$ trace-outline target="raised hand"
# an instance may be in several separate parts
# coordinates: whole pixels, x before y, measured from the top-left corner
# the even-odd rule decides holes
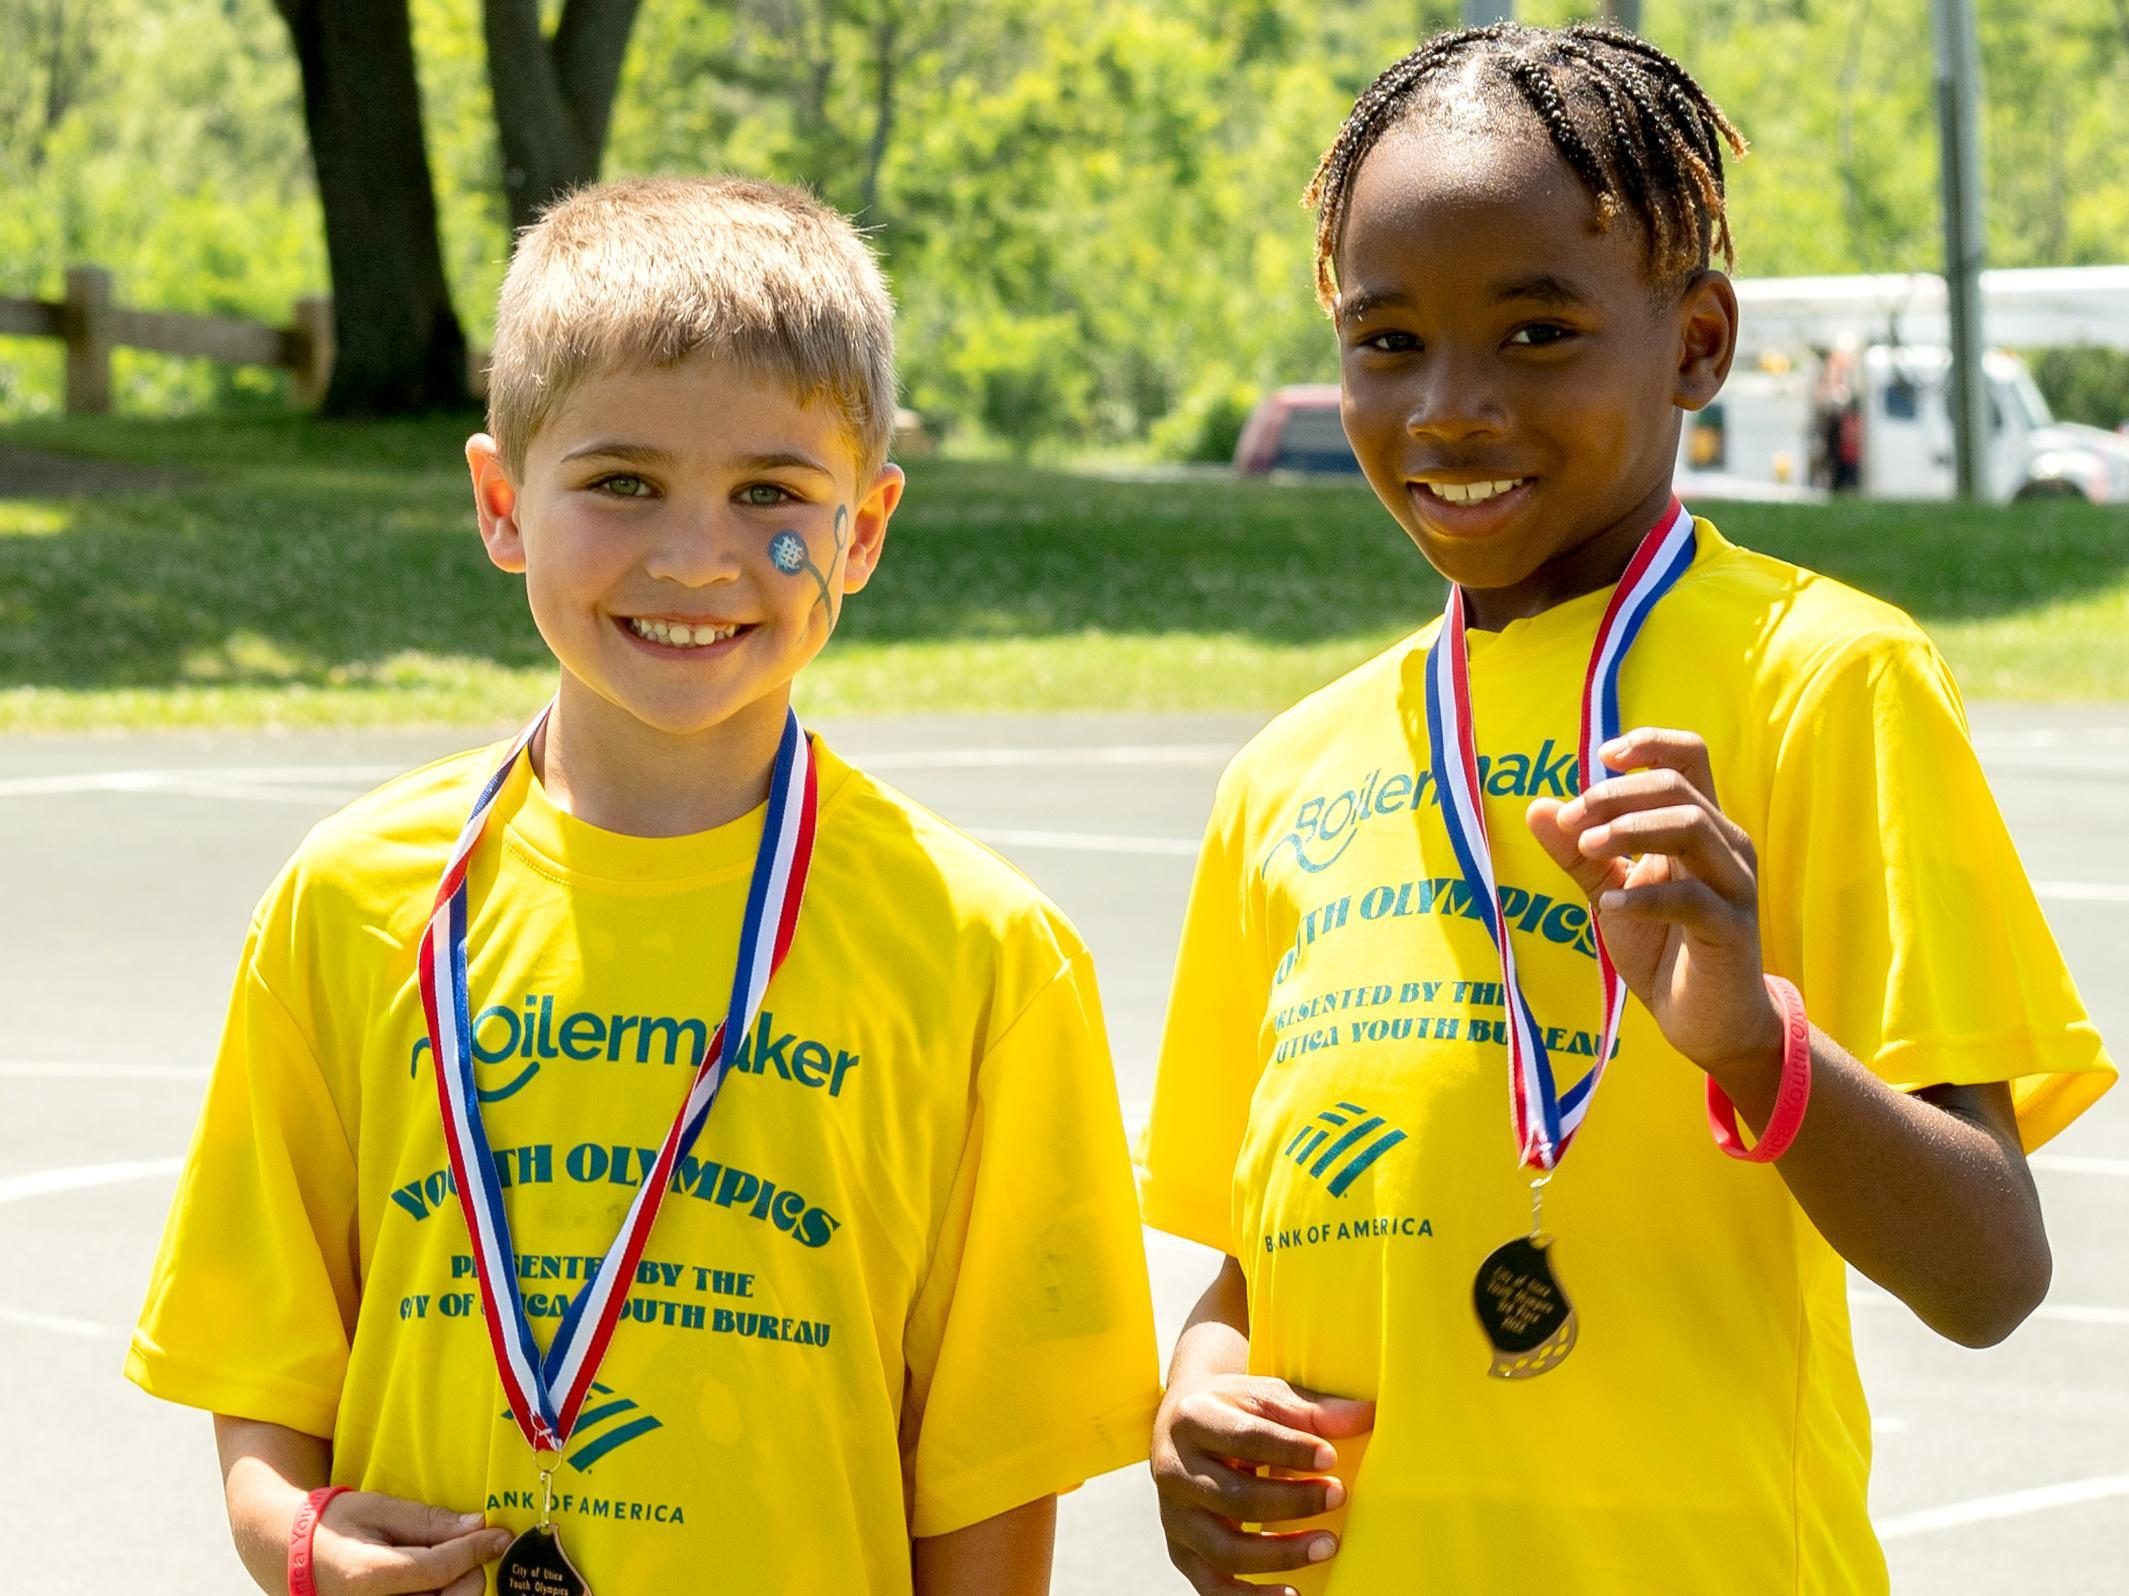
[[[1374,1403],[1305,1392],[1277,1378],[1222,1373],[1172,1388],[1157,1417],[1151,1462],[1171,1559],[1201,1595],[1266,1589],[1234,1577],[1312,1566],[1335,1554],[1337,1538],[1326,1530],[1245,1531],[1243,1523],[1274,1525],[1318,1516],[1343,1504],[1347,1487],[1329,1472],[1338,1463],[1333,1441],[1363,1434],[1374,1426]],[[1312,1477],[1279,1479],[1258,1473],[1260,1465]]]
[[[1691,732],[1644,728],[1629,731],[1600,750],[1607,765],[1628,773],[1599,783],[1565,803],[1545,798],[1532,803],[1526,817],[1534,836],[1588,896],[1619,974],[1679,1052],[1717,1075],[1734,1060],[1780,1056],[1781,1018],[1764,985],[1757,912],[1757,859],[1750,837],[1719,809],[1705,741]]]

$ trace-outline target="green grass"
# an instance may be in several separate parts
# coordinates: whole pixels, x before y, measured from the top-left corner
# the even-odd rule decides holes
[[[85,498],[0,500],[0,730],[205,726],[407,725],[499,721],[519,716],[547,690],[551,670],[513,580],[487,566],[473,532],[459,453],[463,422],[339,426],[268,419],[38,423],[0,430],[0,445],[56,450],[166,476]],[[1239,482],[1125,483],[991,465],[919,461],[879,579],[849,607],[842,633],[804,682],[810,714],[1093,708],[1268,709],[1293,700],[1425,619],[1439,605],[1439,584],[1362,486]],[[1907,607],[1937,636],[1974,696],[2129,700],[2129,513],[2070,504],[1992,510],[1944,506],[1718,507],[1729,536],[1835,574]]]

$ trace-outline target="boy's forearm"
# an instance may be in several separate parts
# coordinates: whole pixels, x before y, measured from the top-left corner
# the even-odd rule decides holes
[[[305,1495],[329,1482],[332,1452],[328,1441],[275,1424],[215,1415],[215,1434],[224,1474],[226,1506],[235,1547],[244,1567],[263,1591],[280,1592],[286,1587],[289,1532]]]
[[[916,1596],[1047,1596],[1050,1587],[1055,1535],[1056,1497],[1046,1496],[960,1530],[916,1540],[913,1551],[913,1588]]]
[[[1911,1093],[1891,1088],[1822,1032],[1813,1030],[1811,1100],[1798,1138],[1776,1165],[1806,1215],[1849,1264],[1901,1299],[1937,1332],[1971,1347],[1994,1344],[2015,1329],[2046,1294],[2052,1264],[2038,1198],[2024,1160],[2008,1086],[1937,1087]],[[1781,1072],[1778,1059],[1742,1064],[1716,1078],[1753,1127],[1766,1124]]]

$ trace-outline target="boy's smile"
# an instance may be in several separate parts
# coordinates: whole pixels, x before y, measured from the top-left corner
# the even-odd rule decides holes
[[[487,438],[470,444],[485,539],[498,566],[524,572],[535,623],[563,668],[562,700],[579,724],[618,712],[655,734],[687,740],[739,719],[780,728],[790,682],[828,640],[845,595],[868,581],[902,482],[892,465],[863,484],[843,416],[829,400],[802,405],[786,381],[729,360],[696,355],[676,365],[587,376],[529,443],[522,483],[511,484]]]
[[[1495,626],[1613,581],[1668,500],[1681,408],[1700,408],[1718,391],[1734,344],[1735,306],[1726,278],[1708,270],[1669,290],[1650,280],[1644,230],[1624,213],[1599,233],[1591,194],[1536,129],[1509,117],[1502,126],[1449,128],[1423,119],[1389,130],[1357,171],[1336,265],[1344,426],[1370,483],[1434,566],[1471,591],[1473,624]]]

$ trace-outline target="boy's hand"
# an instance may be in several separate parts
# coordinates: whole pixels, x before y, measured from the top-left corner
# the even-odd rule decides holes
[[[1335,1478],[1271,1479],[1257,1473],[1258,1465],[1321,1475],[1337,1464],[1332,1440],[1364,1434],[1374,1426],[1374,1403],[1305,1392],[1275,1378],[1222,1373],[1169,1391],[1156,1418],[1151,1462],[1171,1559],[1200,1594],[1260,1590],[1232,1576],[1312,1566],[1334,1555],[1337,1538],[1322,1530],[1281,1533],[1243,1531],[1242,1522],[1274,1524],[1313,1517],[1344,1504],[1346,1485]]]
[[[460,1515],[445,1509],[377,1493],[347,1492],[330,1501],[317,1527],[313,1544],[314,1580],[320,1596],[412,1596],[416,1593],[439,1593],[443,1596],[479,1596],[485,1581],[485,1565],[500,1556],[514,1538],[506,1528],[484,1528],[482,1514]]]
[[[1619,975],[1656,1020],[1671,1046],[1721,1080],[1781,1058],[1784,1023],[1764,984],[1757,916],[1756,852],[1749,838],[1717,805],[1711,764],[1704,740],[1690,732],[1645,728],[1628,731],[1601,751],[1608,765],[1629,773],[1599,783],[1570,801],[1536,800],[1526,814],[1532,833],[1589,897]]]

